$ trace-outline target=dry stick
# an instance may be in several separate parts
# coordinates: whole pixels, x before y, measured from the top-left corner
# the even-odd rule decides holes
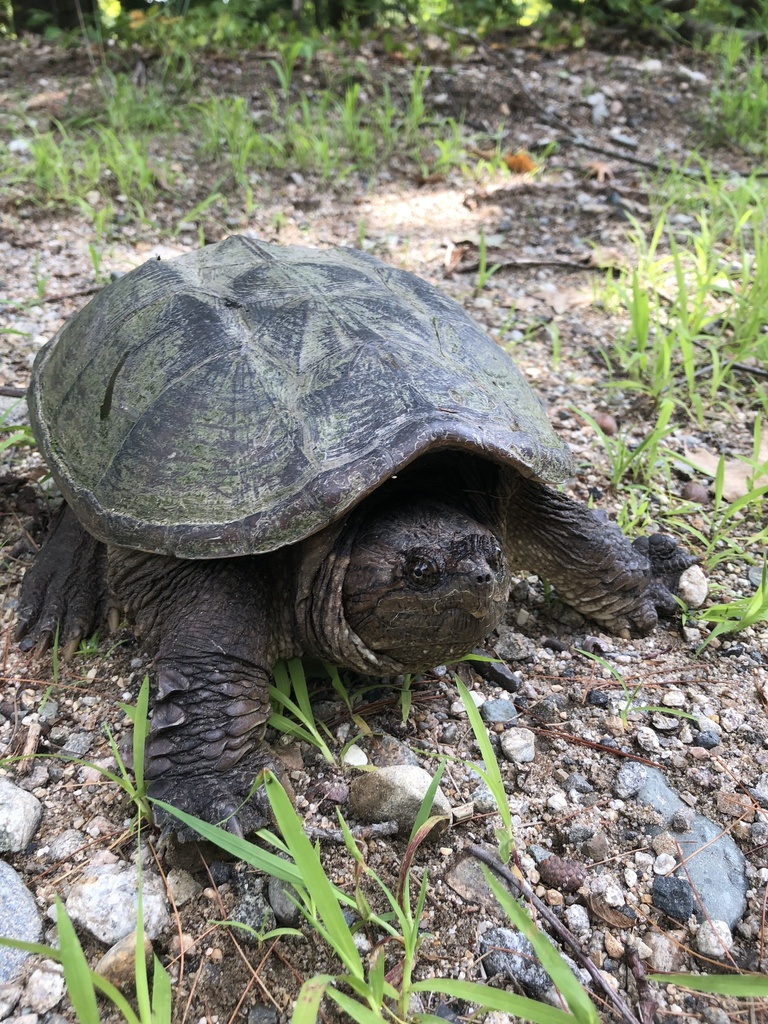
[[[25,397],[28,389],[14,386],[0,386],[0,396],[4,397],[19,398]]]
[[[535,894],[528,883],[524,879],[516,877],[497,857],[482,847],[475,844],[469,844],[469,852],[491,868],[512,888],[516,895],[524,897],[533,904],[540,916],[544,918],[560,940],[568,946],[577,961],[587,970],[594,983],[616,1010],[628,1024],[643,1024],[620,995],[611,989],[594,963],[583,950],[579,942],[550,909]]]
[[[635,947],[628,947],[626,953],[627,962],[637,987],[639,1013],[642,1024],[653,1024],[656,1011],[658,1007],[658,1001],[655,999],[646,976],[645,968]]]

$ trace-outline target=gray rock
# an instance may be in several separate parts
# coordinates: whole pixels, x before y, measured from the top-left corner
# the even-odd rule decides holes
[[[267,894],[268,900],[278,924],[288,927],[297,927],[302,919],[301,912],[291,896],[296,895],[294,887],[288,883],[273,876],[268,879]]]
[[[74,853],[85,846],[90,841],[84,833],[76,829],[68,829],[49,842],[45,858],[47,862],[52,863],[69,859]]]
[[[686,922],[693,912],[695,904],[694,894],[689,882],[686,878],[658,876],[653,880],[652,893],[653,905],[675,920],[681,922]]]
[[[517,709],[512,701],[504,698],[487,700],[480,708],[480,713],[483,720],[488,724],[501,723],[507,723],[516,721],[518,714]]]
[[[66,901],[66,910],[70,917],[96,939],[111,946],[136,928],[138,908],[138,872],[136,866],[119,863],[86,867],[84,877],[72,889]],[[142,872],[142,899],[144,930],[150,940],[156,939],[171,922],[163,882],[157,875],[145,868]]]
[[[575,935],[588,935],[591,930],[591,925],[588,913],[585,907],[578,904],[571,904],[565,911],[565,917],[567,926]]]
[[[5,1020],[10,1017],[12,1013],[19,1001],[24,987],[18,983],[6,983],[0,985],[0,1021]]]
[[[533,660],[535,653],[535,645],[529,638],[514,631],[511,627],[503,625],[498,627],[498,639],[493,646],[499,657],[507,661],[528,661]]]
[[[707,918],[724,922],[731,928],[740,920],[746,907],[747,878],[745,858],[730,836],[722,833],[722,828],[700,814],[694,814],[687,831],[676,830],[675,836],[687,865],[678,872],[679,877],[687,877],[696,895],[696,915],[701,920]],[[674,818],[676,825],[683,820],[680,812],[689,812],[688,806],[668,785],[662,773],[656,769],[634,762],[627,762],[619,771],[613,788],[615,795],[623,799],[634,798],[638,803],[650,806],[659,813],[663,821],[651,831],[656,835],[670,827]]]
[[[178,867],[174,867],[167,872],[167,882],[174,901],[177,907],[182,906],[197,895],[203,888],[188,871]]]
[[[39,967],[32,972],[27,982],[24,995],[24,1006],[36,1013],[45,1013],[54,1008],[63,998],[65,990],[65,982],[61,965],[52,960],[43,960]]]
[[[229,916],[229,920],[243,924],[247,927],[236,931],[237,939],[251,946],[260,943],[260,936],[276,927],[275,915],[264,894],[264,877],[255,874],[251,868],[244,864],[237,867],[234,882],[238,897],[236,904]]]
[[[37,830],[42,816],[42,806],[36,797],[22,789],[6,778],[0,778],[0,852],[21,852],[26,848]]]
[[[508,761],[520,764],[532,762],[535,758],[535,736],[532,731],[524,728],[514,728],[504,732],[501,737],[500,744],[503,755]]]
[[[423,768],[410,765],[394,765],[363,774],[354,779],[350,787],[350,809],[355,817],[365,822],[397,821],[400,832],[409,832],[420,809],[428,788],[432,781],[432,776]],[[451,810],[449,801],[438,787],[431,811],[431,815],[442,815],[450,817]]]
[[[484,957],[485,972],[489,975],[501,974],[520,985],[529,997],[541,1000],[546,996],[552,986],[552,981],[538,960],[532,945],[521,933],[507,928],[493,928],[483,934],[480,940],[480,949]]]
[[[7,937],[29,942],[38,942],[42,934],[42,920],[34,899],[23,883],[20,876],[7,864],[0,859],[0,933]],[[29,953],[0,946],[0,986],[16,980]]]
[[[277,1011],[272,1007],[262,1005],[250,1007],[248,1013],[247,1024],[277,1024]]]

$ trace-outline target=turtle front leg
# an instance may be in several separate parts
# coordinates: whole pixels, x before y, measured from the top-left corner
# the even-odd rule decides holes
[[[678,548],[673,538],[659,533],[631,544],[617,526],[603,521],[589,509],[564,495],[520,476],[513,485],[508,518],[508,555],[511,563],[524,566],[551,581],[562,601],[619,636],[644,635],[656,628],[659,614],[671,615],[677,608],[674,598],[681,573],[699,559]]]
[[[254,558],[207,561],[188,561],[114,548],[110,553],[110,582],[124,602],[128,616],[135,621],[137,632],[155,654],[156,696],[145,758],[145,775],[149,784],[149,795],[212,823],[218,823],[241,835],[264,825],[263,801],[256,796],[249,800],[256,776],[264,767],[277,768],[271,756],[258,748],[270,710],[267,685],[271,667],[269,655],[271,629],[268,592]],[[179,824],[174,830],[187,837]],[[167,823],[162,813],[155,818]]]
[[[73,654],[82,638],[91,635],[108,611],[112,630],[119,626],[119,613],[116,607],[110,607],[106,576],[107,548],[84,528],[65,502],[53,516],[44,541],[31,566],[27,569],[22,583],[15,637],[25,652],[35,647],[41,652],[49,648],[58,639],[64,660]]]

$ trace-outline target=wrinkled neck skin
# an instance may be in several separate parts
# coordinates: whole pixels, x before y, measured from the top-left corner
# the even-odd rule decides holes
[[[506,544],[506,516],[500,513],[507,500],[504,476],[488,463],[456,452],[419,461],[411,474],[408,470],[376,492],[346,518],[297,546],[295,621],[301,649],[322,659],[367,675],[396,675],[423,669],[462,656],[495,628],[505,612],[509,584],[504,551]],[[355,580],[366,575],[366,564],[355,544],[368,545],[380,519],[387,519],[393,510],[414,510],[417,524],[435,514],[438,525],[434,541],[437,552],[448,551],[452,540],[452,527],[443,524],[455,518],[459,526],[469,523],[470,537],[456,541],[460,571],[446,588],[427,593],[423,611],[410,611],[411,633],[415,620],[419,637],[432,638],[440,610],[452,604],[452,590],[463,591],[473,580],[476,592],[454,602],[462,607],[449,610],[450,623],[443,625],[440,639],[424,639],[424,648],[398,656],[397,645],[384,644],[372,650],[350,624],[353,611],[362,622]],[[400,604],[397,594],[386,594],[386,573],[380,571],[371,588],[374,595],[382,594],[382,606],[397,617]],[[381,561],[374,537],[371,566],[380,566]],[[448,492],[450,504],[435,501],[431,496]],[[403,594],[404,613],[409,595]],[[377,605],[376,597],[366,603]]]

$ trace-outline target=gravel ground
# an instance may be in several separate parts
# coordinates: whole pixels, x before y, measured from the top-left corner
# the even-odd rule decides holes
[[[697,657],[705,630],[695,624],[665,623],[650,638],[618,641],[548,600],[536,577],[518,579],[506,625],[490,644],[508,666],[493,682],[480,678],[467,664],[460,671],[480,706],[496,746],[515,824],[517,867],[544,906],[642,1021],[671,1017],[724,1022],[735,1007],[724,999],[655,986],[650,993],[642,974],[654,970],[765,970],[763,909],[767,875],[768,735],[763,707],[768,692],[768,655],[763,627],[720,638]],[[424,276],[458,300],[503,343],[546,402],[553,424],[572,447],[580,470],[567,489],[615,516],[622,500],[609,486],[609,465],[590,426],[577,410],[614,419],[638,441],[644,436],[650,411],[631,393],[609,389],[601,348],[610,348],[621,314],[610,314],[595,299],[596,271],[576,268],[594,246],[628,257],[625,197],[641,220],[650,202],[637,166],[599,153],[611,163],[615,182],[598,182],[587,165],[596,158],[572,147],[550,158],[545,174],[472,183],[456,172],[441,182],[421,186],[396,160],[371,181],[322,188],[296,173],[260,184],[254,214],[206,221],[172,237],[168,230],[184,210],[171,192],[156,212],[161,229],[120,223],[105,250],[101,273],[120,272],[158,253],[165,257],[196,247],[199,227],[209,242],[242,229],[274,242],[363,245],[379,257]],[[477,869],[499,823],[473,763],[479,758],[464,708],[458,704],[452,672],[430,672],[413,686],[413,708],[403,723],[399,695],[392,687],[361,688],[354,709],[385,742],[359,742],[371,764],[414,763],[434,772],[434,753],[450,755],[441,787],[456,816],[452,827],[422,847],[414,874],[429,872],[418,976],[494,978],[494,984],[550,999],[548,980],[512,952],[516,939],[492,902]],[[466,104],[468,125],[496,124],[505,115],[516,123],[512,146],[536,147],[558,133],[541,118],[544,108],[607,151],[677,160],[698,142],[696,113],[706,105],[710,70],[687,54],[510,52],[509,66],[519,78],[489,67],[480,56],[431,79],[436,105]],[[176,1020],[286,1021],[301,982],[319,972],[339,970],[321,944],[289,938],[252,946],[237,933],[210,923],[230,914],[257,922],[267,910],[261,881],[205,847],[165,848],[155,857],[156,837],[146,839],[146,876],[159,876],[151,938],[175,985]],[[134,701],[147,666],[129,631],[103,638],[97,649],[54,667],[51,658],[22,655],[11,640],[19,579],[40,540],[54,494],[34,451],[10,449],[1,453],[0,505],[5,556],[3,619],[6,630],[0,683],[0,754],[65,752],[114,768],[106,727],[119,742],[130,733],[118,701]],[[78,910],[84,944],[92,964],[120,935],[87,915],[112,908],[124,920],[129,914],[136,841],[126,836],[131,814],[128,798],[94,769],[44,756],[0,771],[14,786],[2,806],[22,806],[4,855],[42,914],[42,931],[50,939],[54,896],[86,904],[95,891],[96,911]],[[1,288],[11,303],[2,316],[0,383],[25,385],[35,352],[96,288],[88,225],[71,212],[40,208],[11,196],[0,209]],[[25,103],[53,117],[57,94],[89,90],[89,64],[80,52],[0,47],[0,128],[9,139],[23,136],[17,110]],[[332,829],[338,803],[352,820],[347,796],[356,768],[330,766],[303,743],[279,744],[308,828]],[[19,980],[0,988],[0,1019],[59,1024],[74,1019],[51,964],[29,962]],[[730,455],[752,450],[750,395],[708,419],[706,432],[682,422],[668,443],[693,441]],[[477,297],[472,273],[443,276],[452,246],[479,240],[532,265],[501,269]],[[266,62],[246,56],[200,63],[201,86],[256,94]],[[394,887],[406,847],[403,836],[369,835],[362,842],[367,863]],[[709,576],[718,601],[753,592],[758,581],[750,565],[722,562]],[[330,724],[339,751],[356,726],[319,683],[316,713]],[[353,864],[339,845],[323,843],[323,859],[330,878],[353,890]],[[192,193],[206,185],[184,150],[175,155],[189,173]],[[393,71],[380,53],[366,54],[374,74]],[[715,153],[717,163],[745,171],[744,157]],[[558,329],[559,359],[544,325]],[[701,526],[701,512],[690,506],[689,523]],[[606,992],[593,989],[610,1019]],[[398,950],[388,948],[388,967],[396,967]],[[672,492],[692,482],[681,473]]]

